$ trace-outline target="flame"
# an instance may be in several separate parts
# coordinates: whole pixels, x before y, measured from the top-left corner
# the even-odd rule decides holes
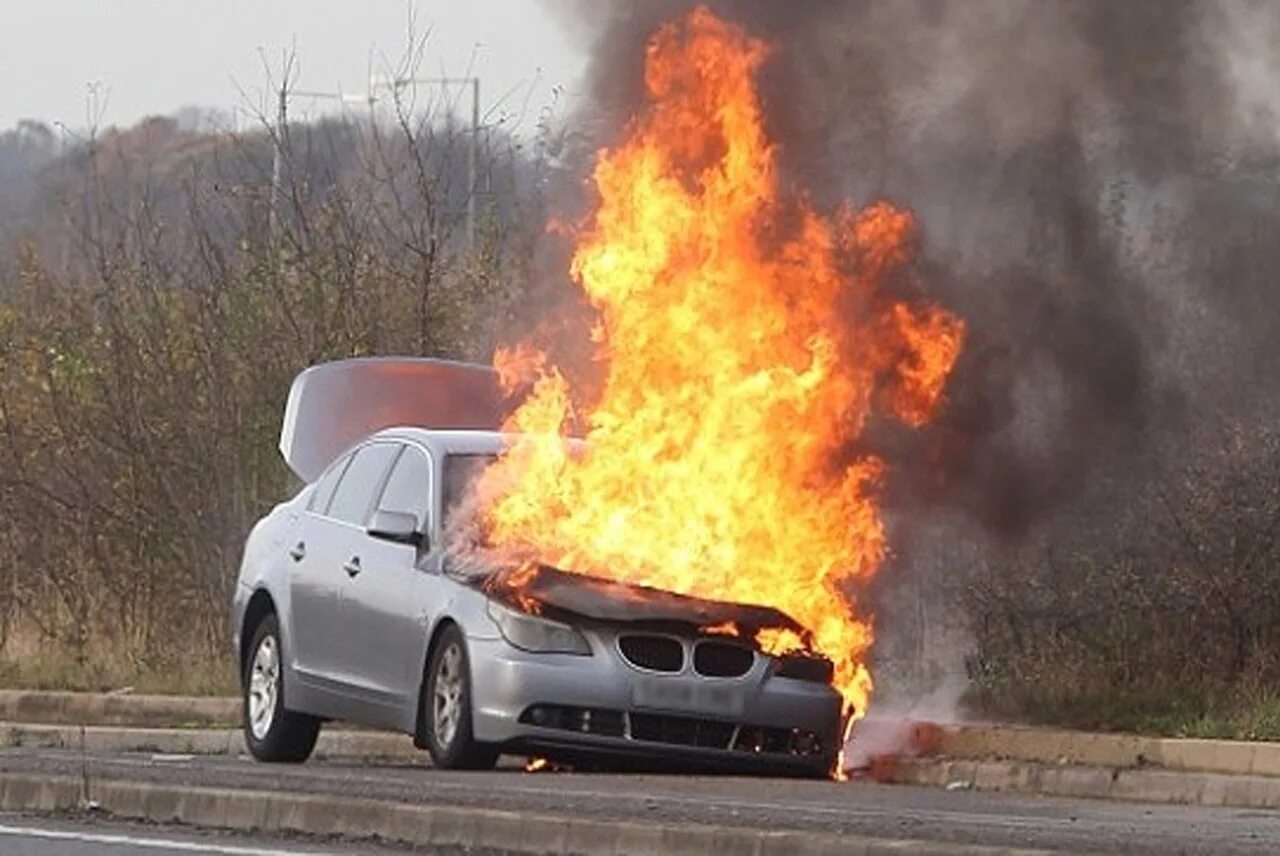
[[[486,583],[486,590],[493,595],[500,595],[529,615],[540,615],[542,611],[542,602],[526,594],[524,590],[537,577],[538,567],[535,563],[527,561],[519,565],[505,568],[503,573],[492,576]]]
[[[741,631],[737,624],[731,621],[726,621],[718,624],[704,626],[700,628],[700,631],[708,635],[717,635],[735,637],[741,636]]]
[[[864,713],[873,683],[864,660],[874,637],[870,620],[858,610],[857,594],[886,556],[885,533],[874,495],[886,464],[873,456],[852,454],[869,416],[877,410],[916,427],[934,415],[964,338],[963,322],[939,307],[910,305],[885,296],[882,283],[908,260],[916,226],[910,213],[882,202],[861,210],[846,205],[828,216],[780,188],[776,148],[766,136],[755,77],[769,49],[701,7],[659,30],[649,43],[645,79],[649,102],[620,146],[601,152],[593,175],[599,206],[578,231],[571,272],[599,315],[591,337],[605,380],[595,402],[576,402],[566,378],[543,353],[526,344],[500,351],[495,360],[506,384],[532,383],[530,395],[505,427],[520,437],[479,482],[490,543],[563,569],[719,599],[775,606],[811,630],[810,646],[834,661],[836,685],[852,718]],[[795,632],[765,631],[754,640],[767,652],[782,653],[808,647]],[[561,437],[576,426],[586,441],[580,454],[568,448]]]
[[[524,772],[533,773],[540,772],[549,769],[549,762],[545,757],[528,757],[524,766]]]
[[[510,349],[500,348],[494,355],[493,366],[498,376],[499,387],[506,394],[510,394],[536,379],[537,375],[545,370],[547,360],[545,355],[528,343],[521,343]]]
[[[777,656],[806,651],[808,647],[803,637],[794,631],[786,628],[764,628],[757,633],[755,640],[760,649],[766,653]]]

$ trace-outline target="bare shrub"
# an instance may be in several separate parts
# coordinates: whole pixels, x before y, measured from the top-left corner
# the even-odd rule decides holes
[[[1173,475],[1151,485],[1146,495],[1098,536],[1103,547],[1060,554],[1041,549],[1014,551],[971,567],[963,603],[977,645],[970,664],[980,701],[989,712],[1090,725],[1140,727],[1151,718],[1176,714],[1194,717],[1255,702],[1280,684],[1280,437],[1268,429],[1231,427]]]

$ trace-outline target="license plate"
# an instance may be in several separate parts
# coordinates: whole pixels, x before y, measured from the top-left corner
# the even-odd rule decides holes
[[[710,683],[703,683],[676,678],[660,679],[639,678],[634,681],[632,691],[632,702],[635,707],[653,709],[694,712],[735,717],[741,715],[745,706],[745,693],[741,688]]]

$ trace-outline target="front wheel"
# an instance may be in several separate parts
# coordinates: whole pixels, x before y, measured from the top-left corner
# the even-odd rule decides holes
[[[301,763],[309,757],[318,739],[320,719],[291,711],[284,708],[283,679],[283,660],[278,621],[274,615],[269,615],[259,623],[253,637],[243,675],[243,729],[246,742],[251,754],[260,761],[284,763]]]
[[[491,769],[496,763],[499,753],[495,746],[478,742],[473,738],[469,661],[463,636],[457,625],[451,625],[442,632],[429,661],[422,696],[422,716],[427,748],[435,765],[443,769]]]

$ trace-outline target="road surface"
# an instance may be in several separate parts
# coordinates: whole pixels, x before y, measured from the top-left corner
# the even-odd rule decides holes
[[[454,773],[408,764],[325,761],[296,766],[264,765],[245,758],[90,754],[83,757],[75,751],[11,748],[0,751],[0,771],[127,779],[159,783],[329,794],[590,817],[804,830],[987,845],[1016,846],[1079,852],[1221,856],[1280,853],[1280,812],[1135,804],[871,784],[737,778],[540,773],[529,774],[508,770],[489,773]]]

